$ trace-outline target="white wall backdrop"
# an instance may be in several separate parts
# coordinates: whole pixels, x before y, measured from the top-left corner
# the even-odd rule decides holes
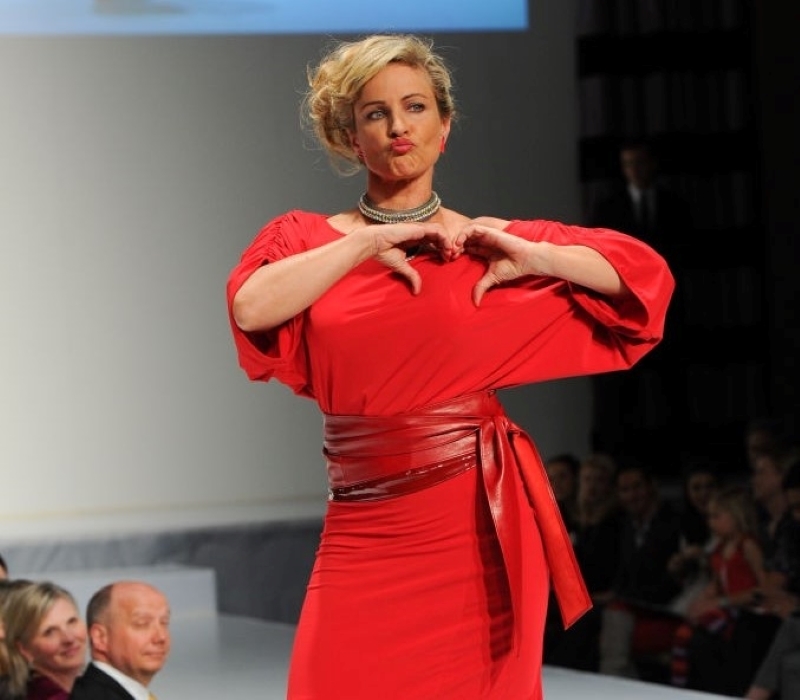
[[[320,56],[326,37],[3,37],[0,41],[0,476],[2,522],[113,512],[158,511],[324,497],[325,482],[320,450],[320,419],[315,405],[277,384],[251,385],[237,366],[225,311],[224,284],[242,249],[266,220],[293,206],[332,212],[353,205],[362,183],[334,176],[322,154],[299,131],[298,106],[307,64]],[[436,35],[437,44],[453,65],[463,117],[451,137],[437,188],[447,205],[474,214],[578,220],[573,1],[547,0],[530,4],[532,28],[527,34]],[[586,452],[591,400],[585,379],[509,392],[510,412],[531,431],[545,454],[566,449]]]

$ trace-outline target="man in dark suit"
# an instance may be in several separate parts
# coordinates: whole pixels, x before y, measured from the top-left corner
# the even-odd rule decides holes
[[[668,563],[680,546],[680,518],[677,510],[659,495],[657,480],[646,465],[636,460],[622,458],[616,477],[616,488],[619,502],[623,512],[619,543],[620,558],[612,587],[611,598],[603,609],[599,645],[599,671],[609,675],[637,677],[639,673],[634,659],[641,650],[636,648],[636,640],[647,640],[651,653],[662,654],[671,650],[673,632],[682,620],[669,609],[670,602],[680,591],[679,583],[669,574]]]
[[[104,587],[93,595],[87,607],[87,622],[91,643],[91,662],[82,676],[77,679],[70,695],[70,700],[154,700],[148,688],[153,678],[166,662],[170,650],[169,605],[165,596],[151,585],[136,581],[120,581]]]
[[[618,150],[621,181],[609,196],[596,204],[589,216],[588,225],[622,231],[648,243],[667,260],[678,282],[667,316],[664,341],[630,372],[605,374],[593,377],[595,400],[593,450],[614,453],[627,452],[649,461],[658,455],[659,463],[654,465],[658,472],[669,472],[680,459],[680,445],[674,433],[674,426],[682,425],[689,410],[683,368],[684,344],[690,342],[683,330],[685,311],[682,274],[694,236],[691,207],[688,201],[666,184],[661,178],[660,165],[654,146],[645,139],[629,139],[621,143]]]
[[[679,265],[680,250],[690,243],[692,222],[690,206],[684,198],[661,181],[658,158],[652,146],[645,140],[629,140],[622,143],[619,149],[619,163],[623,180],[618,188],[605,199],[599,201],[591,215],[590,225],[610,228],[631,234],[651,245],[674,266]]]

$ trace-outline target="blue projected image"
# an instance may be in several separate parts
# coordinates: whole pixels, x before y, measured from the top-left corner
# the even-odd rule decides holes
[[[527,29],[527,0],[407,0],[397,3],[382,3],[370,0],[0,0],[0,34],[53,35],[78,34],[223,34],[350,33],[393,31],[512,31]]]

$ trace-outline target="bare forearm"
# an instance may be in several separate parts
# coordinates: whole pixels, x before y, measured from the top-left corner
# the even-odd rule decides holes
[[[268,330],[286,321],[306,309],[336,282],[373,254],[369,237],[347,235],[328,244],[263,266],[254,272],[240,288],[233,299],[232,308],[234,321],[243,331],[259,331]]]
[[[533,266],[538,269],[536,273],[559,278],[609,296],[619,296],[629,293],[617,272],[605,257],[595,250],[582,245],[573,245],[563,246],[540,242],[535,244]]]

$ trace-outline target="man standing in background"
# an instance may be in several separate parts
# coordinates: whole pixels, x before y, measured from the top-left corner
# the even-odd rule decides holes
[[[681,278],[687,251],[694,234],[692,208],[687,200],[663,181],[655,148],[647,139],[623,140],[618,149],[621,180],[605,199],[599,200],[589,217],[588,226],[609,228],[625,232],[653,246],[669,263],[678,280],[675,296],[667,316],[664,340],[657,349],[629,372],[593,376],[595,398],[593,450],[615,454],[632,454],[653,464],[655,456],[660,462],[653,465],[659,473],[676,471],[680,457],[673,427],[686,421],[689,410],[682,348],[684,342],[682,330],[685,314]]]

